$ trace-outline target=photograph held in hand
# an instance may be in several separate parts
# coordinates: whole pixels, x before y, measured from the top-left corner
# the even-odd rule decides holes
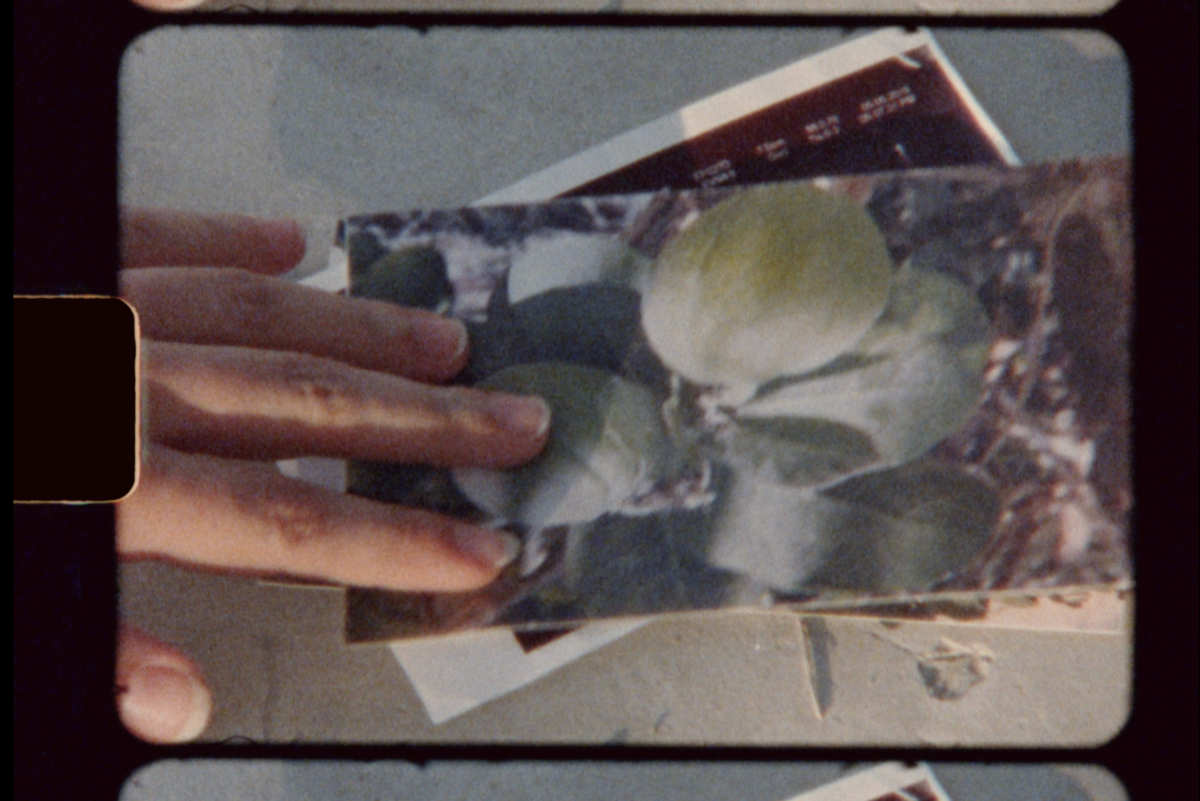
[[[354,294],[413,304],[406,292],[434,271],[454,291],[426,297],[469,325],[474,347],[461,379],[483,389],[541,395],[556,419],[546,451],[525,466],[509,470],[449,469],[357,462],[350,466],[350,490],[363,496],[452,514],[521,535],[522,555],[495,584],[474,594],[397,594],[351,589],[346,632],[351,641],[426,635],[484,623],[536,628],[599,618],[773,604],[825,610],[910,600],[969,599],[983,592],[1129,586],[1128,326],[1132,281],[1128,164],[1115,158],[1018,167],[961,167],[754,186],[562,200],[539,204],[354,217],[343,225]]]

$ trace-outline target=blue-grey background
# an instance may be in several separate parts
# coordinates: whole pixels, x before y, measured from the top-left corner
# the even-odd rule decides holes
[[[310,216],[422,207],[463,205],[676,108],[867,32],[842,29],[689,28],[501,29],[478,28],[274,29],[163,27],[132,43],[126,55],[121,83],[122,199],[125,203]],[[1026,162],[1129,151],[1128,69],[1117,44],[1100,33],[1080,31],[938,31],[942,48]]]

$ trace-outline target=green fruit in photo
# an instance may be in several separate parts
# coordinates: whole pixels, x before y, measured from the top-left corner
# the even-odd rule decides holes
[[[893,276],[893,266],[884,239],[867,212],[851,200],[804,184],[777,184],[746,189],[708,210],[664,246],[644,293],[642,323],[652,347],[669,367],[696,383],[760,383],[782,375],[794,375],[819,367],[851,347],[873,324],[884,308]]]
[[[501,370],[476,386],[485,389],[540,396],[551,406],[552,420],[549,442],[540,456],[516,470],[459,469],[454,472],[455,483],[474,504],[499,518],[521,522],[534,528],[587,522],[618,509],[640,488],[650,485],[660,476],[667,448],[665,431],[653,395],[643,387],[603,370],[560,362],[521,365]]]

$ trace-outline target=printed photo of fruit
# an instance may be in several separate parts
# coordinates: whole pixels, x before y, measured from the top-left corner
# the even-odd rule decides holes
[[[347,635],[351,641],[405,637],[491,623],[538,629],[593,619],[744,605],[792,604],[815,609],[892,599],[926,599],[996,591],[1129,586],[1129,318],[1133,296],[1129,163],[1113,158],[1018,167],[960,167],[808,181],[559,200],[541,204],[363,216],[343,221],[339,244],[349,256],[352,293],[454,315],[469,325],[472,351],[460,383],[542,396],[552,408],[551,442],[540,458],[516,470],[444,470],[372,463],[351,464],[349,490],[372,498],[459,515],[518,534],[523,555],[492,588],[459,596],[418,596],[354,589],[348,595]]]

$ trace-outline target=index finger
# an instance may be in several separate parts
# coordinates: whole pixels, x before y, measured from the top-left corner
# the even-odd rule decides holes
[[[237,267],[261,274],[281,274],[295,267],[305,255],[306,237],[300,225],[293,220],[265,220],[239,215],[226,214],[206,215],[168,210],[130,208],[121,210],[121,255],[123,268],[182,266]]]
[[[446,381],[466,365],[468,345],[467,329],[459,322],[421,309],[409,309],[382,301],[343,297],[312,288],[235,269],[201,268],[146,268],[121,272],[121,295],[137,309],[143,336],[153,340],[200,345],[236,346],[302,353],[333,359],[364,369],[386,372],[422,381]]]

